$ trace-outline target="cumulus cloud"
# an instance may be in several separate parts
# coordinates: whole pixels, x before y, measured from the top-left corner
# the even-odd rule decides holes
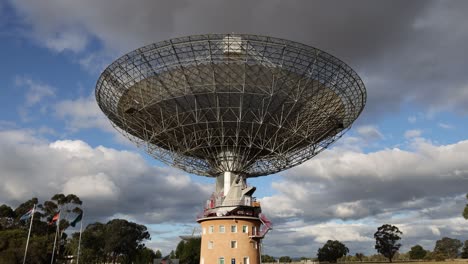
[[[368,140],[380,140],[384,138],[382,134],[376,126],[370,125],[365,125],[363,126],[358,126],[356,130],[359,135],[364,138]]]
[[[60,101],[56,103],[54,108],[56,116],[61,119],[65,121],[68,129],[75,132],[81,129],[97,128],[106,131],[110,132],[114,131],[110,123],[102,112],[99,108],[95,100],[94,96],[91,95],[87,97],[82,97],[72,100],[66,100]]]
[[[415,130],[409,130],[405,131],[404,136],[405,138],[409,139],[417,137],[420,137],[422,133],[422,131],[417,129],[413,129]]]
[[[80,130],[91,129],[96,129],[113,134],[113,138],[116,143],[134,148],[130,141],[123,135],[126,133],[121,133],[122,131],[114,128],[111,123],[99,108],[96,102],[94,95],[91,95],[87,97],[81,97],[74,99],[64,100],[56,102],[53,107],[55,117],[65,122],[65,128],[72,133],[79,132]]]
[[[96,174],[98,175],[88,175],[76,177],[71,179],[64,184],[63,189],[65,193],[73,193],[81,197],[97,199],[115,200],[119,197],[120,190],[111,180],[108,175],[101,173]]]
[[[388,149],[367,153],[352,145],[367,144],[363,137],[377,141],[384,138],[378,127],[366,125],[380,116],[399,110],[401,104],[409,103],[413,107],[422,107],[424,111],[436,112],[445,110],[468,114],[468,56],[460,43],[468,43],[468,26],[466,17],[467,2],[409,1],[376,2],[371,0],[343,1],[299,1],[292,5],[288,2],[272,0],[248,1],[158,1],[142,0],[137,3],[120,0],[86,1],[32,0],[9,1],[22,19],[24,27],[38,43],[56,52],[70,51],[78,54],[78,64],[97,72],[119,55],[146,44],[188,34],[234,32],[269,35],[299,41],[328,51],[351,65],[363,78],[368,90],[368,104],[354,135],[343,138],[334,149],[326,151],[303,165],[283,173],[283,181],[271,184],[278,193],[262,199],[264,212],[272,216],[276,228],[265,241],[267,253],[314,256],[318,246],[328,237],[352,242],[351,250],[368,252],[373,233],[379,224],[390,222],[400,225],[408,237],[405,247],[417,242],[430,249],[439,236],[457,236],[465,231],[459,216],[468,177],[468,168],[464,157],[468,150],[466,141],[445,145],[436,145],[420,138],[421,132],[407,130],[407,137],[411,144],[410,150]],[[2,130],[0,157],[4,184],[0,188],[0,199],[8,199],[13,204],[34,194],[42,194],[22,186],[27,182],[47,194],[75,188],[88,201],[93,201],[91,209],[95,217],[106,217],[115,214],[155,223],[175,219],[189,219],[196,205],[193,200],[181,199],[191,192],[206,198],[206,189],[193,183],[190,178],[172,170],[147,166],[137,154],[100,147],[92,147],[81,141],[46,142],[28,131]],[[106,131],[113,131],[91,96],[59,102],[54,107],[56,116],[64,120],[70,131],[96,127]],[[31,96],[30,102],[41,101],[50,95]],[[356,218],[369,224],[363,225],[352,224]],[[408,122],[418,122],[420,117],[410,116]],[[333,235],[327,230],[338,230]],[[142,206],[134,208],[136,202]]]
[[[45,45],[49,48],[58,52],[61,52],[66,50],[70,50],[76,52],[83,51],[88,41],[86,35],[74,32],[66,31],[65,32],[61,32],[54,36],[51,36],[45,39]]]
[[[208,196],[209,192],[206,187],[192,181],[187,175],[170,168],[149,166],[141,156],[133,152],[121,151],[100,146],[94,148],[81,140],[69,140],[49,142],[37,137],[33,131],[15,130],[2,130],[0,134],[0,162],[1,172],[0,201],[14,206],[34,196],[38,197],[43,201],[50,198],[54,193],[73,193],[82,198],[89,222],[99,220],[104,220],[119,214],[123,214],[136,221],[147,224],[154,224],[167,222],[192,223],[196,215],[202,208],[202,201]]]
[[[443,197],[452,197],[465,193],[466,180],[468,169],[463,153],[468,152],[468,141],[462,141],[449,145],[435,145],[424,140],[415,140],[412,145],[413,150],[385,149],[377,152],[365,153],[352,151],[328,150],[304,164],[283,173],[284,182],[276,182],[271,185],[283,195],[273,198],[280,200],[274,203],[268,203],[268,197],[265,201],[268,208],[276,212],[282,203],[283,207],[300,208],[302,215],[312,221],[334,218],[351,219],[359,219],[403,208],[410,209],[423,209],[426,204],[421,201],[415,202],[419,199],[432,199],[431,204],[440,204]],[[311,201],[318,206],[312,210],[308,210]]]
[[[463,218],[459,217],[453,217],[427,220],[422,218],[416,219],[411,219],[407,217],[400,217],[400,219],[390,218],[379,220],[371,219],[367,219],[362,223],[355,223],[348,221],[329,221],[313,224],[299,220],[286,223],[274,226],[274,231],[270,232],[264,241],[264,252],[267,254],[278,256],[289,255],[293,252],[294,256],[311,256],[315,257],[317,250],[325,244],[327,240],[338,240],[344,243],[350,250],[350,256],[361,251],[367,255],[376,254],[374,249],[375,241],[373,235],[379,226],[387,223],[395,225],[403,232],[401,243],[402,245],[400,252],[405,252],[409,251],[411,247],[417,244],[421,245],[427,250],[433,250],[435,245],[435,241],[445,236],[462,240],[467,239],[464,235],[468,229]]]
[[[22,76],[16,76],[15,81],[15,85],[18,87],[27,89],[25,93],[24,103],[18,107],[18,111],[24,121],[30,120],[29,113],[30,109],[36,106],[41,106],[39,110],[44,113],[48,106],[42,102],[51,97],[55,97],[55,88],[49,85],[32,79],[28,77]]]
[[[275,222],[275,232],[271,233],[272,238],[265,240],[270,250],[281,248],[285,253],[290,250],[301,253],[300,247],[295,251],[292,246],[307,242],[309,253],[311,247],[319,248],[328,238],[349,241],[350,249],[371,253],[373,234],[378,226],[387,223],[398,225],[404,232],[404,243],[406,251],[413,245],[420,243],[432,249],[436,240],[443,236],[462,238],[459,228],[465,229],[461,212],[466,202],[465,196],[468,176],[468,167],[464,153],[468,153],[468,141],[462,141],[447,145],[437,145],[420,138],[412,142],[411,150],[387,149],[369,153],[353,150],[333,149],[325,151],[310,161],[282,173],[282,181],[271,183],[277,194],[261,198],[263,210]],[[291,238],[285,243],[272,241],[286,235]],[[360,224],[355,224],[358,219]]]

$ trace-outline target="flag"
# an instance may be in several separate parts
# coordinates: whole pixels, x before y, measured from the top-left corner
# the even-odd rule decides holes
[[[82,220],[83,212],[79,212],[81,213],[69,224],[73,227],[75,227],[76,224]]]
[[[49,225],[51,225],[58,220],[60,215],[60,211],[54,215],[52,219],[49,223]]]
[[[21,221],[26,220],[30,218],[34,212],[34,208],[31,209],[22,216],[21,217],[20,219]]]

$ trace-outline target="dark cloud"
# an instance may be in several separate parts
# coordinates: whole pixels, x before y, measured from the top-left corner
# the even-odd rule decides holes
[[[428,111],[453,111],[463,114],[468,113],[468,78],[464,71],[467,67],[468,59],[462,44],[468,40],[468,23],[464,17],[467,3],[462,1],[384,1],[361,0],[357,1],[243,1],[216,1],[212,0],[190,1],[91,1],[67,2],[52,0],[44,1],[21,0],[12,2],[38,42],[56,51],[67,50],[84,53],[81,65],[104,65],[102,55],[109,62],[118,55],[150,43],[184,35],[225,32],[251,33],[286,38],[318,47],[335,55],[351,65],[363,78],[368,90],[369,98],[363,119],[372,121],[383,114],[399,110],[401,104],[409,101]],[[92,40],[97,40],[99,49],[89,52],[85,49]]]
[[[93,71],[99,70],[119,55],[150,43],[184,35],[210,33],[245,33],[269,35],[301,42],[327,51],[346,62],[361,75],[368,90],[368,103],[359,123],[371,123],[395,111],[405,104],[421,108],[423,112],[449,111],[464,115],[468,114],[468,57],[464,43],[468,43],[468,24],[465,12],[468,7],[467,1],[376,1],[372,0],[346,1],[281,1],[277,0],[235,1],[202,0],[198,1],[143,1],[105,0],[101,1],[19,0],[9,2],[15,8],[30,36],[42,45],[57,52],[72,51],[80,58],[79,63]],[[462,221],[458,215],[465,201],[461,194],[466,192],[468,168],[463,154],[468,152],[467,141],[451,145],[439,146],[413,138],[414,149],[408,151],[389,149],[367,154],[355,148],[338,148],[325,152],[301,166],[283,173],[284,181],[273,185],[278,194],[262,199],[264,210],[274,219],[275,229],[265,240],[266,253],[277,255],[300,255],[313,256],[326,239],[338,239],[349,243],[352,252],[362,251],[370,253],[372,235],[378,225],[388,222],[396,223],[405,231],[405,250],[418,242],[432,250],[434,240],[444,236],[460,237]],[[101,218],[121,214],[144,222],[159,223],[172,219],[190,222],[201,203],[187,197],[207,198],[209,192],[179,172],[147,166],[138,155],[105,148],[92,148],[79,141],[44,142],[28,133],[11,131],[1,136],[0,164],[4,169],[0,175],[6,182],[0,189],[0,199],[14,204],[35,194],[52,193],[78,185],[95,218]],[[56,104],[71,128],[96,127],[108,130],[91,106],[85,112],[80,111],[83,105],[91,105],[87,98]],[[369,125],[356,132],[367,139],[348,137],[349,141],[372,144],[383,137],[376,126]],[[79,147],[78,156],[68,156],[72,147]],[[356,218],[367,224],[351,224]],[[336,219],[349,220],[343,223],[335,223]],[[89,187],[86,182],[95,182]]]

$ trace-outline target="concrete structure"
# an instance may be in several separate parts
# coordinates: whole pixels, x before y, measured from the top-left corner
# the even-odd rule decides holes
[[[259,202],[252,196],[256,189],[255,187],[247,185],[246,178],[231,172],[226,172],[217,177],[215,191],[205,204],[203,213],[198,216],[198,221],[201,225],[202,229],[201,252],[200,264],[259,264],[261,253],[261,241],[271,228],[271,222],[261,212],[261,207]]]
[[[202,218],[198,220],[202,227],[201,254],[200,264],[216,263],[225,264],[260,264],[261,246],[259,232],[262,222],[258,217],[236,216],[231,217],[224,217]]]

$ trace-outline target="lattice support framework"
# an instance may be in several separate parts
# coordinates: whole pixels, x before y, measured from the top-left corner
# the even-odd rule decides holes
[[[109,66],[101,75],[96,86],[96,98],[101,109],[120,132],[157,159],[191,173],[215,177],[226,171],[231,171],[249,177],[268,175],[297,165],[313,157],[343,135],[362,111],[366,101],[366,90],[360,78],[348,65],[324,51],[292,41],[263,36],[236,34],[214,34],[183,37],[146,46],[124,55]]]

